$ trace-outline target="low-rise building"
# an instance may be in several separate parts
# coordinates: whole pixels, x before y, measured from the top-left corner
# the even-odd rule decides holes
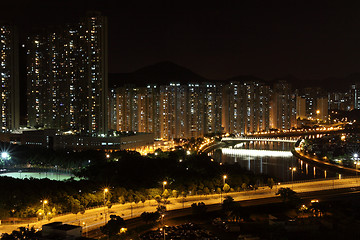
[[[60,132],[53,130],[33,130],[31,131],[24,131],[16,133],[4,133],[0,134],[0,141],[14,144],[25,145],[33,147],[42,147],[57,150],[68,149],[81,151],[84,150],[118,150],[135,149],[147,146],[152,146],[154,143],[154,133],[136,133],[130,132],[116,133],[111,136],[102,136],[98,137],[86,136],[76,134]]]

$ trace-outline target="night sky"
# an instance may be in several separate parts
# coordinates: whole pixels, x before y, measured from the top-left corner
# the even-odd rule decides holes
[[[355,72],[360,72],[360,2],[351,4],[340,1],[239,1],[235,4],[225,3],[212,4],[205,1],[192,1],[198,4],[181,1],[152,1],[132,3],[118,3],[114,5],[108,1],[76,1],[62,0],[40,1],[19,1],[15,0],[2,6],[0,10],[0,18],[9,19],[13,18],[19,26],[23,36],[35,26],[66,22],[90,9],[98,9],[108,16],[109,26],[109,71],[113,73],[133,71],[144,66],[167,60],[188,68],[209,79],[224,79],[238,75],[252,75],[268,79],[289,75],[293,75],[301,79],[320,79],[330,77],[344,77]]]

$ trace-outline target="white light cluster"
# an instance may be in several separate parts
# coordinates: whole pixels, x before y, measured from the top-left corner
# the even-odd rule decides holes
[[[289,151],[280,151],[262,150],[244,149],[239,149],[223,148],[222,151],[223,154],[232,155],[237,155],[256,156],[263,156],[282,157],[291,157],[292,155],[293,154]]]

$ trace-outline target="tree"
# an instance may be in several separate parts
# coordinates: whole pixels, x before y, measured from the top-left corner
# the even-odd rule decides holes
[[[162,197],[165,199],[169,198],[170,194],[168,190],[166,188],[162,194]]]
[[[159,207],[161,203],[161,201],[162,199],[160,195],[156,195],[154,198],[158,204]]]
[[[246,183],[242,183],[241,188],[245,191],[247,188],[247,184]]]
[[[160,219],[160,213],[157,211],[153,212],[143,212],[140,216],[142,220],[146,223],[154,223]]]
[[[229,192],[230,188],[231,187],[227,184],[226,183],[223,187],[223,191],[225,192]]]
[[[283,202],[286,202],[293,198],[295,196],[296,192],[289,188],[280,188],[276,194],[276,195],[280,195],[280,196],[283,200]]]
[[[102,227],[100,227],[100,229],[102,233],[107,235],[110,237],[112,237],[118,234],[119,233],[121,228],[125,227],[125,223],[124,219],[119,216],[115,215],[110,215],[110,220]]]
[[[193,203],[191,206],[193,214],[202,214],[206,212],[207,208],[205,204],[206,203],[200,202],[198,203]]]
[[[125,197],[123,196],[119,196],[118,201],[119,199],[119,203],[124,204],[126,203]]]
[[[228,196],[227,195],[224,199],[223,203],[222,204],[222,209],[225,211],[232,211],[236,203],[233,198],[234,197]]]
[[[274,180],[272,179],[274,178],[268,178],[267,182],[267,186],[268,185],[271,190],[275,184]]]
[[[35,240],[39,239],[41,236],[41,234],[34,229],[34,227],[31,228],[31,229],[23,227],[20,227],[18,231],[16,230],[15,230],[10,234],[6,234],[8,233],[3,234],[1,238],[3,240],[15,240],[20,239]]]
[[[166,206],[162,205],[160,205],[157,207],[157,211],[161,214],[165,213],[166,210]]]
[[[282,197],[283,202],[291,206],[292,207],[297,207],[299,204],[301,199],[296,195],[296,192],[289,188],[280,188],[276,194],[276,195],[280,195],[281,199]]]
[[[210,193],[210,191],[208,187],[205,187],[203,190],[204,195],[209,195]]]
[[[177,190],[173,190],[172,192],[172,196],[176,198],[179,196],[177,195],[179,195]]]

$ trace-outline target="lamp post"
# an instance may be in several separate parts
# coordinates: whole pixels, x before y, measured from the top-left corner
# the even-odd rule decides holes
[[[317,110],[316,112],[317,116],[317,120],[319,124],[320,118],[319,119],[320,110]]]
[[[107,188],[105,188],[103,192],[104,204],[104,216],[105,222],[104,222],[106,225],[106,219],[107,221],[106,216],[106,193],[108,193],[109,189]]]
[[[43,217],[44,221],[46,217],[45,210],[45,204],[49,203],[48,202],[47,200],[42,200],[43,206]]]
[[[356,182],[357,180],[357,170],[359,163],[358,159],[358,155],[356,152],[353,156],[353,157],[355,161],[354,160],[355,165],[355,169],[356,171],[355,170],[356,174]]]
[[[86,229],[86,222],[84,221],[82,222],[84,233],[85,231],[85,236],[88,237],[88,233]]]
[[[165,190],[165,186],[167,185],[167,181],[163,181],[163,193]]]
[[[291,171],[292,175],[292,188],[294,188],[293,183],[293,177],[295,170],[296,172],[296,167],[290,167],[289,170]]]
[[[222,194],[223,188],[225,185],[227,177],[227,175],[223,175],[222,179],[223,177],[223,186],[220,190],[220,203],[222,203]]]

